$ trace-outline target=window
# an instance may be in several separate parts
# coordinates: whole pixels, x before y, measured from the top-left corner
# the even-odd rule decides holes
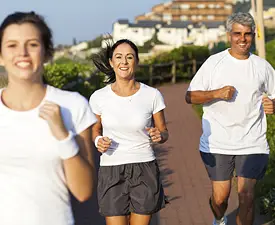
[[[196,20],[197,18],[197,16],[196,15],[192,15],[191,18],[192,20]]]
[[[181,21],[187,21],[188,20],[188,16],[182,15],[180,18]]]
[[[202,20],[203,16],[199,15],[197,18],[200,20]]]
[[[207,18],[209,20],[214,20],[215,17],[212,15],[208,15]]]
[[[144,30],[143,28],[143,33],[145,36],[150,35],[150,29],[149,28],[145,28]]]
[[[232,9],[232,6],[231,5],[227,5],[227,4],[223,7],[226,9]]]
[[[126,29],[125,28],[121,28],[120,31],[121,33],[125,33],[126,31]]]
[[[189,9],[190,7],[190,5],[188,4],[181,4],[180,8],[181,6],[181,9]]]
[[[221,6],[220,5],[216,5],[216,8],[221,8]]]
[[[163,14],[163,20],[168,21],[172,20],[172,15],[170,14]]]
[[[205,8],[205,4],[199,4],[198,3],[197,8],[203,9],[201,8]]]
[[[180,5],[173,4],[172,6],[172,10],[173,9],[177,10],[180,9]]]
[[[210,4],[209,3],[208,8],[215,8],[215,5],[214,4]]]

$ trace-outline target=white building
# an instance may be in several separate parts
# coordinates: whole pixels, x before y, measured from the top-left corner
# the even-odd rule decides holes
[[[167,23],[159,21],[139,21],[136,23],[131,23],[127,20],[120,20],[114,23],[113,30],[113,37],[114,41],[125,38],[130,40],[134,42],[137,46],[143,46],[145,42],[151,40],[156,33],[158,40],[165,44],[170,45],[174,47],[178,47],[182,45],[187,45],[191,44],[198,45],[207,45],[210,43],[218,41],[220,36],[225,35],[225,26],[223,22],[214,21],[210,22],[205,22],[195,23],[191,21],[172,21]]]
[[[158,21],[140,21],[137,23],[131,23],[130,24],[128,20],[118,20],[113,26],[113,37],[114,41],[118,41],[117,40],[126,38],[132,41],[137,45],[139,46],[143,46],[145,42],[151,39],[155,33],[156,32],[156,28],[161,26],[162,22]]]
[[[158,34],[157,33],[158,40],[166,44],[172,45],[173,46],[178,47],[184,44],[190,44],[193,42],[189,40],[188,35],[189,37],[188,32],[189,34],[188,26],[192,24],[191,22],[173,21],[175,22],[170,22],[160,28]]]
[[[79,52],[82,51],[87,50],[88,48],[88,43],[86,42],[82,42],[78,44],[73,46],[69,49],[69,52],[73,54],[74,55]]]
[[[275,0],[264,0],[263,3],[263,12],[264,22],[264,26],[270,28],[275,28]],[[250,1],[246,0],[242,0],[244,1],[239,1],[235,6],[234,12],[248,12],[254,17]]]

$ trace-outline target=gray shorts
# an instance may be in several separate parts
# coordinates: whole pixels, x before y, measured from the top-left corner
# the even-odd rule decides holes
[[[158,211],[165,206],[165,198],[163,188],[160,179],[160,172],[156,160],[150,162],[126,164],[114,166],[102,166],[99,168],[98,183],[97,191],[98,195],[99,211],[102,216],[121,216],[128,215],[132,212],[137,214],[150,215]]]
[[[204,163],[209,176],[211,180],[216,181],[223,181],[230,180],[233,176],[234,169],[237,177],[238,176],[246,178],[259,180],[263,178],[267,168],[269,155],[267,154],[261,154],[239,155],[230,155],[216,154],[200,152],[202,159]]]

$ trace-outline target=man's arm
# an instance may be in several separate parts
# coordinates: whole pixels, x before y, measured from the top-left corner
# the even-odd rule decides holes
[[[234,95],[235,92],[235,88],[232,86],[226,86],[224,87],[219,89],[208,91],[187,91],[185,98],[185,99],[188,104],[203,104],[211,102],[215,100],[223,100],[228,101],[226,100],[231,100]]]

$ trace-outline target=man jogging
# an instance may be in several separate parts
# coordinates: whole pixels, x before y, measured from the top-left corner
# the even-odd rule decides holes
[[[236,220],[238,225],[253,225],[254,210],[254,191],[256,182],[264,176],[268,162],[269,147],[266,138],[266,131],[267,125],[265,113],[272,114],[274,110],[273,103],[273,98],[275,98],[275,72],[271,65],[265,60],[249,52],[252,43],[255,35],[255,23],[252,17],[249,13],[237,13],[230,16],[227,21],[227,34],[231,47],[226,50],[209,57],[201,67],[194,77],[186,94],[186,102],[194,104],[203,104],[204,115],[202,119],[203,133],[200,139],[200,150],[202,159],[212,182],[212,195],[209,201],[215,219],[213,225],[227,225],[227,220],[225,214],[231,187],[231,179],[235,169],[238,183],[239,207]]]

